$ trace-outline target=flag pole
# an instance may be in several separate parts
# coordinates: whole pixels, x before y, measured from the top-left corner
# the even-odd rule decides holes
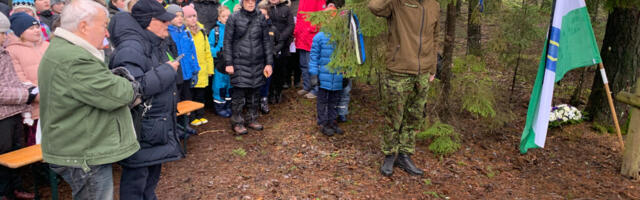
[[[616,112],[612,98],[606,74],[603,63],[601,63],[603,62],[599,63],[599,69],[601,73],[602,78],[608,101],[610,109],[611,109],[611,113],[615,126],[618,139],[622,150],[624,150],[624,143],[621,135],[621,131],[618,120]]]

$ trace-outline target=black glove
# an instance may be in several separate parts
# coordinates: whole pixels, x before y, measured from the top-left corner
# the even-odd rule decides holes
[[[318,86],[318,76],[316,75],[312,75],[310,78],[310,83],[312,88],[316,88],[314,87]]]
[[[132,88],[134,92],[134,97],[129,105],[130,109],[137,105],[141,102],[142,91],[142,87],[141,86],[130,73],[126,68],[122,67],[117,67],[111,70],[113,74],[124,78],[130,81]]]

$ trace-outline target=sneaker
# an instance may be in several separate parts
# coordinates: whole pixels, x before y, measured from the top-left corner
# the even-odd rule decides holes
[[[200,119],[201,124],[205,124],[208,123],[208,120],[204,118],[200,118],[199,121]]]
[[[200,119],[196,119],[190,122],[192,123],[189,123],[193,126],[197,126],[202,125],[202,121]]]
[[[304,97],[308,99],[315,99],[316,97],[317,96],[311,93],[307,93]]]

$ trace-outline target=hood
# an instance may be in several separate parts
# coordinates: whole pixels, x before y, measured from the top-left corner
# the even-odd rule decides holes
[[[180,27],[175,26],[173,25],[169,25],[168,27],[168,31],[173,33],[180,32],[184,31],[185,29],[185,25],[183,25]]]
[[[122,42],[130,39],[144,41],[144,36],[142,35],[144,31],[134,18],[127,12],[120,12],[116,14],[111,18],[108,28],[108,31],[111,37],[110,38],[114,46],[115,47],[119,46]]]
[[[32,48],[34,47],[34,45],[30,44],[29,42],[25,42],[21,41],[21,39],[14,34],[12,33],[8,34],[7,35],[6,47],[15,46],[22,46]],[[42,37],[40,41],[36,43],[35,47],[40,46],[41,46],[43,42]]]

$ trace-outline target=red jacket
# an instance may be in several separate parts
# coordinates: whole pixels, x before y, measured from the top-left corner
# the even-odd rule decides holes
[[[294,31],[295,45],[297,49],[302,49],[310,52],[313,38],[318,31],[319,31],[316,27],[311,25],[306,19],[306,14],[301,12],[311,12],[320,11],[324,9],[326,2],[325,0],[300,0],[297,14],[296,19],[296,23]]]

